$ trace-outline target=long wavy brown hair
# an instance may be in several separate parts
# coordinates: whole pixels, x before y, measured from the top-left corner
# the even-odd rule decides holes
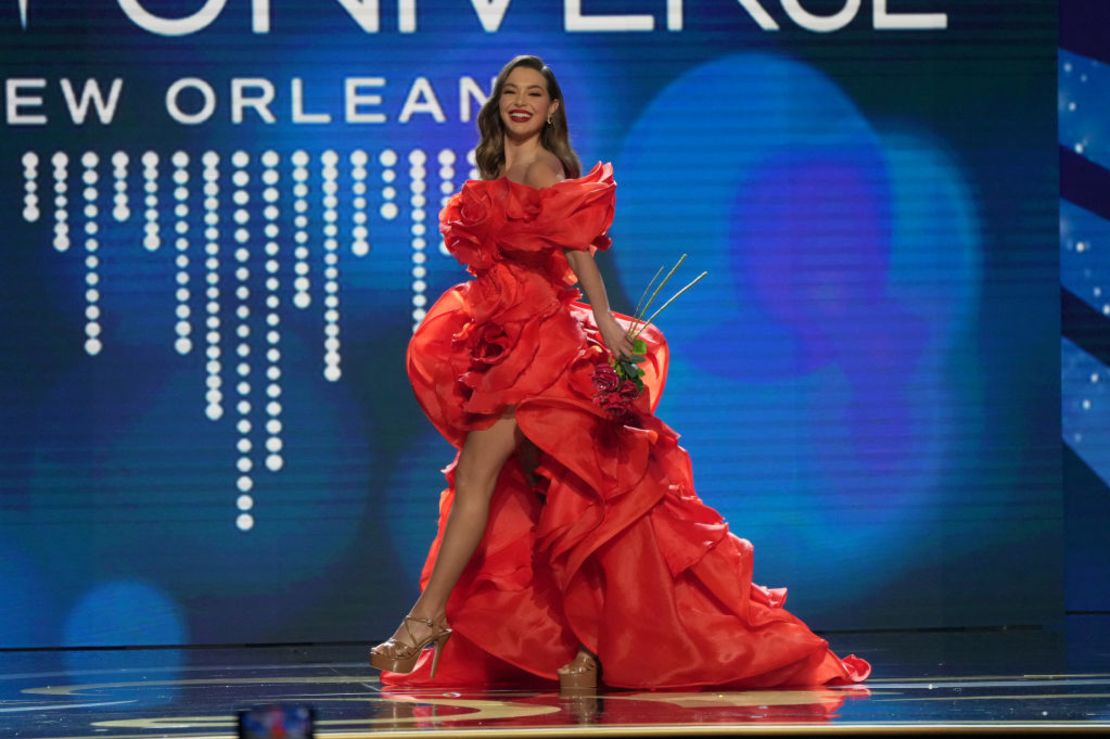
[[[500,100],[505,82],[511,71],[520,65],[539,71],[545,77],[549,98],[560,101],[558,108],[552,116],[552,126],[545,125],[540,134],[541,145],[559,158],[563,165],[567,178],[578,178],[581,173],[581,164],[569,141],[566,113],[566,102],[553,72],[539,57],[532,55],[518,55],[508,62],[498,74],[491,95],[479,112],[477,121],[480,134],[480,140],[475,150],[475,159],[481,178],[487,180],[496,178],[505,162],[504,149],[504,128],[500,115]]]

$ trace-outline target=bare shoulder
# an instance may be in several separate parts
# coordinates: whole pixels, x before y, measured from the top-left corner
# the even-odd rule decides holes
[[[529,165],[524,174],[524,183],[530,186],[540,188],[548,187],[565,178],[562,165],[557,156],[549,152],[545,152]]]

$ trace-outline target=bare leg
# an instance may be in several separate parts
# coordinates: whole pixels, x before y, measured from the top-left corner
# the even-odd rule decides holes
[[[455,499],[448,517],[441,546],[428,584],[412,608],[411,615],[441,624],[445,621],[445,608],[450,593],[481,539],[486,527],[491,496],[498,476],[505,461],[512,453],[519,437],[515,419],[511,415],[501,418],[489,428],[470,432],[461,450],[455,473]],[[425,624],[408,621],[408,634],[403,623],[393,637],[407,642],[413,637],[420,639],[432,631]]]

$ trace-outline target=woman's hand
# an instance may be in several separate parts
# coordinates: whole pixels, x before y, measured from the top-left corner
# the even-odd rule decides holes
[[[619,357],[629,357],[633,355],[633,346],[624,329],[609,312],[605,312],[600,315],[595,315],[595,320],[607,348],[615,355]]]

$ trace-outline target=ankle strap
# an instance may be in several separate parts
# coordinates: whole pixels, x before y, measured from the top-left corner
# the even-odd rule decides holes
[[[413,621],[424,624],[433,629],[440,628],[440,625],[436,623],[431,619],[417,617],[410,614],[404,617],[404,621]]]

